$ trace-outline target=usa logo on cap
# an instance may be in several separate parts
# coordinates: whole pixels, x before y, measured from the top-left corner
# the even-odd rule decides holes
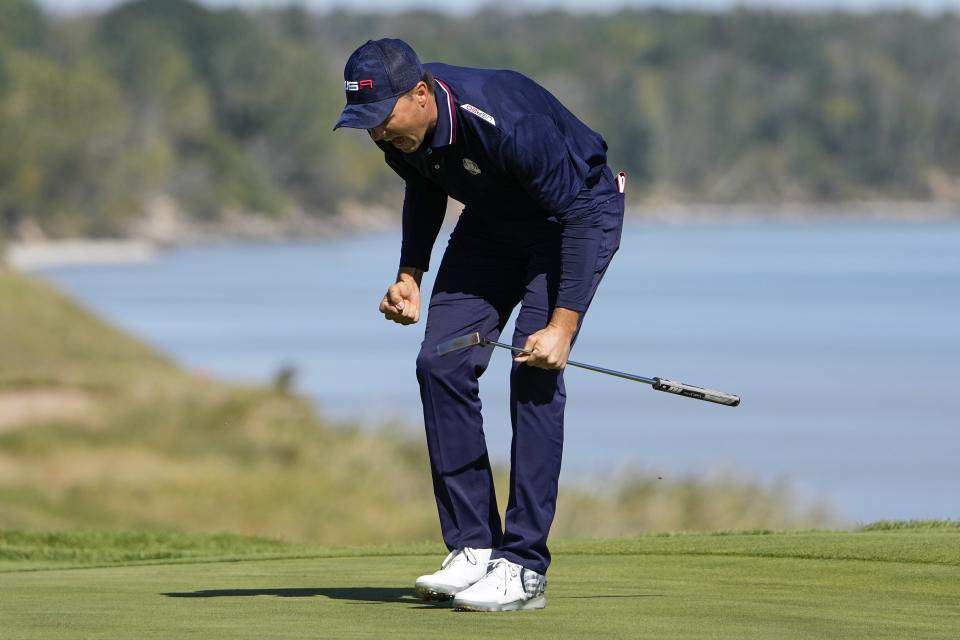
[[[363,79],[365,80],[353,81],[345,81],[345,91],[358,91],[362,89],[374,89],[374,84],[372,79]]]

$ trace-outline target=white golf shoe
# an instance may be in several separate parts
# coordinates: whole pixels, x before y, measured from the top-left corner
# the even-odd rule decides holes
[[[479,580],[486,574],[487,566],[491,553],[491,549],[477,549],[465,547],[453,550],[442,563],[441,569],[432,574],[421,576],[415,581],[415,590],[418,596],[426,600],[447,600],[453,597]]]
[[[453,603],[455,609],[467,611],[509,611],[543,609],[546,604],[545,595],[546,577],[503,558],[499,558],[489,563],[487,573],[472,586],[456,594]]]

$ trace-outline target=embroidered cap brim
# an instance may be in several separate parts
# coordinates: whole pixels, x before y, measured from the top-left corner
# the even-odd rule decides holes
[[[341,127],[361,129],[372,129],[378,126],[386,120],[400,96],[395,96],[378,102],[346,105],[333,129],[336,130]]]

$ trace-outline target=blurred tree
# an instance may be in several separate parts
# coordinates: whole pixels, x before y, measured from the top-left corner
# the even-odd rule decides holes
[[[43,46],[47,31],[47,22],[44,14],[34,0],[1,0],[0,5],[0,46],[4,43],[23,49],[38,49]]]
[[[358,203],[399,205],[401,184],[364,136],[332,135],[330,129],[344,103],[339,81],[343,62],[359,42],[388,35],[408,39],[426,61],[518,70],[538,80],[609,141],[611,164],[632,174],[632,202],[761,202],[931,198],[960,203],[960,18],[956,13],[929,16],[903,11],[868,14],[788,13],[746,8],[723,12],[628,10],[588,17],[554,10],[522,15],[488,8],[464,18],[435,12],[314,14],[297,5],[254,12],[209,9],[195,0],[133,0],[99,16],[46,16],[34,0],[0,0],[0,214],[8,231],[20,220],[33,220],[49,233],[120,234],[156,200],[176,204],[187,216],[216,221],[226,211],[281,217],[295,212],[322,217]]]
[[[117,8],[103,17],[99,29],[106,65],[112,69],[126,91],[135,114],[134,138],[141,144],[157,139],[166,140],[175,157],[169,176],[153,176],[160,189],[170,192],[189,213],[205,219],[218,219],[226,208],[275,215],[286,200],[273,183],[266,167],[259,165],[242,145],[262,129],[270,115],[264,112],[262,103],[263,85],[273,64],[268,47],[249,18],[239,11],[212,12],[189,0],[139,0]]]
[[[66,233],[107,232],[113,228],[113,222],[108,214],[110,201],[117,196],[99,179],[105,167],[115,160],[114,152],[123,136],[125,120],[122,103],[115,85],[95,66],[82,61],[65,67],[35,56],[15,54],[8,57],[9,87],[0,98],[0,137],[4,142],[0,147],[0,207],[30,216],[49,231]]]

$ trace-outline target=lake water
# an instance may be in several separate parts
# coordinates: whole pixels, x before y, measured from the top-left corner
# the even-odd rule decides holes
[[[742,406],[731,408],[656,392],[645,385],[569,368],[564,481],[598,480],[628,466],[657,471],[666,476],[733,472],[768,483],[787,479],[803,497],[825,499],[851,521],[960,516],[960,223],[845,222],[629,223],[619,252],[585,321],[574,359],[648,376],[661,376],[742,395]],[[305,242],[209,246],[169,251],[148,265],[53,268],[41,273],[119,326],[143,338],[191,369],[235,379],[268,380],[285,364],[298,367],[297,389],[315,398],[324,416],[373,428],[394,422],[418,434],[422,428],[414,362],[424,326],[403,327],[384,321],[376,308],[394,273],[399,241],[395,231]],[[497,349],[481,385],[490,455],[500,462],[508,460],[510,431],[507,403],[508,352]]]

